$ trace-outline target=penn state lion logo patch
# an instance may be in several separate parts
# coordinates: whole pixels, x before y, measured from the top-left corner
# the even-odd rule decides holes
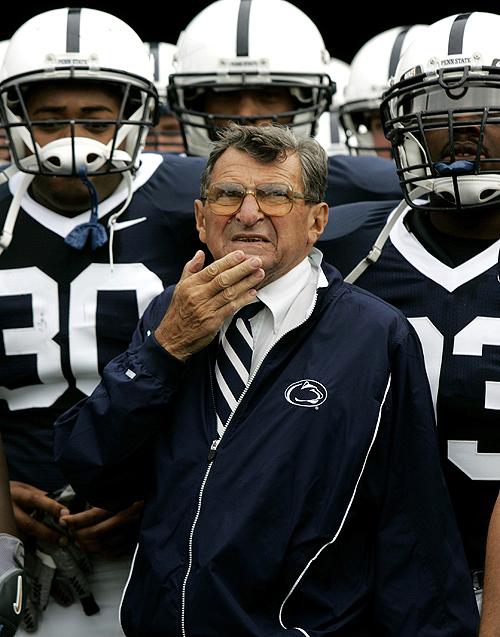
[[[326,401],[328,394],[326,387],[318,381],[310,379],[304,379],[295,382],[288,386],[284,393],[285,399],[290,403],[296,406],[312,408],[317,408]]]

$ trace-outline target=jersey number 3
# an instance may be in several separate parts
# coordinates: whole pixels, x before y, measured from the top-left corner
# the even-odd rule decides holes
[[[448,440],[448,459],[473,480],[500,480],[500,453],[478,453],[478,440]],[[486,317],[477,317],[455,336],[453,346],[453,355],[483,356],[483,345],[491,345],[500,346],[500,318]],[[436,405],[441,369],[443,359],[444,341],[443,336],[431,321],[426,317],[409,319],[416,331],[422,344],[423,352],[434,405]],[[500,410],[500,383],[493,381],[485,381],[484,409]]]

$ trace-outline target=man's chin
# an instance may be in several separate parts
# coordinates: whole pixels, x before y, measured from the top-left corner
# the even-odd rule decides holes
[[[90,207],[90,199],[88,190],[84,183],[77,177],[57,177],[39,176],[34,181],[31,191],[32,197],[39,203],[50,209],[67,216],[74,216],[89,209]]]
[[[267,254],[269,250],[270,244],[269,242],[261,241],[232,241],[232,250],[242,250],[246,255],[257,256],[261,256]]]

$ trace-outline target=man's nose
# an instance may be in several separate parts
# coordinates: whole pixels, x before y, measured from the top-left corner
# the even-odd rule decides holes
[[[472,131],[476,133],[480,131],[481,126],[481,122],[478,115],[474,116],[461,115],[463,116],[457,115],[459,116],[455,116],[454,134],[456,138],[460,135],[466,135]]]
[[[54,140],[68,138],[73,136],[76,137],[88,137],[88,133],[85,135],[85,130],[82,125],[76,124],[66,121],[67,122],[57,124],[54,128],[49,130],[50,137]]]
[[[239,96],[237,107],[237,114],[242,117],[253,117],[258,116],[263,114],[262,106],[259,103],[252,95],[244,94]]]
[[[235,216],[242,223],[248,226],[253,225],[264,217],[264,213],[261,212],[256,198],[253,194],[248,193],[244,198],[239,210]]]

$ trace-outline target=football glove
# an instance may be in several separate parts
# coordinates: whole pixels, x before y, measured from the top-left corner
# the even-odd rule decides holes
[[[26,595],[25,588],[24,557],[24,547],[22,541],[10,534],[0,533],[0,633],[2,637],[12,637],[16,632],[21,622],[25,608]]]
[[[86,553],[77,546],[66,529],[50,516],[36,512],[36,518],[56,530],[65,537],[67,542],[65,546],[40,540],[36,540],[36,545],[26,551],[26,568],[28,595],[22,625],[26,632],[36,632],[40,621],[41,613],[45,610],[51,596],[59,605],[68,606],[79,600],[85,615],[91,615],[97,613],[99,609],[88,584],[87,576],[92,570],[92,564]],[[71,508],[75,497],[73,490],[69,486],[50,496]]]

